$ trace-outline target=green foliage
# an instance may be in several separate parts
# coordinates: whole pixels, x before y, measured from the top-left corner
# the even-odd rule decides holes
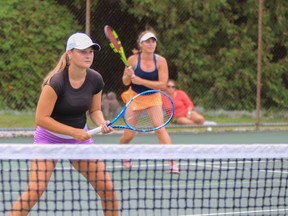
[[[127,53],[135,46],[134,40],[137,34],[146,27],[152,27],[156,30],[159,40],[157,52],[167,58],[170,71],[170,77],[176,79],[179,87],[188,92],[196,105],[209,109],[242,110],[255,110],[256,104],[257,80],[258,28],[258,1],[252,0],[143,0],[112,0],[102,1],[91,1],[91,11],[97,24],[91,26],[98,37],[104,41],[103,28],[104,24],[110,24],[118,28]],[[43,77],[53,68],[60,55],[64,50],[67,37],[72,33],[81,29],[79,21],[84,27],[85,1],[79,0],[72,1],[66,0],[27,0],[23,1],[13,0],[0,0],[0,77],[0,108],[8,107],[12,109],[29,109],[34,108],[38,98]],[[288,28],[287,15],[288,1],[271,0],[263,2],[263,37],[261,99],[262,108],[268,110],[288,108],[288,61],[287,56],[288,50]],[[105,88],[118,86],[113,72],[119,70],[119,66],[110,60],[105,66],[104,61],[96,61],[106,79],[113,77]],[[107,59],[105,47],[106,40],[102,47],[105,54],[103,58]]]
[[[12,0],[8,0],[0,2],[0,42],[0,74],[1,78],[0,83],[1,95],[5,95],[2,103],[5,103],[7,107],[17,110],[28,109],[34,108],[38,98],[43,78],[55,65],[61,54],[65,49],[65,44],[68,36],[75,31],[78,31],[80,28],[68,10],[63,6],[56,5],[54,1],[28,0],[24,1]]]
[[[250,0],[237,1],[229,0],[219,0],[215,1],[205,0],[161,0],[157,1],[149,0],[133,0],[129,1],[121,0],[124,9],[129,11],[144,26],[151,25],[157,30],[159,39],[158,52],[167,58],[170,68],[170,77],[177,78],[178,86],[187,91],[193,99],[195,103],[206,108],[221,108],[229,110],[255,110],[256,104],[257,74],[258,32],[258,1]],[[262,79],[263,94],[262,101],[264,108],[273,107],[282,109],[287,107],[288,89],[287,40],[288,28],[287,15],[288,1],[270,0],[272,1],[263,1],[263,34],[262,71],[264,79]],[[284,54],[280,55],[279,50]]]

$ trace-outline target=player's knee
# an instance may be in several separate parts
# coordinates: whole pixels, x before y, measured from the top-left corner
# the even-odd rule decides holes
[[[48,185],[44,183],[40,183],[38,184],[34,184],[36,185],[29,186],[28,191],[28,195],[30,198],[30,200],[38,200],[44,192],[46,190],[47,186]]]
[[[166,130],[164,127],[161,128],[155,131],[155,133],[161,135],[162,134],[166,134],[167,131]]]
[[[197,123],[200,124],[204,124],[205,118],[203,116],[199,116],[197,119]]]
[[[112,185],[108,185],[106,189],[106,193],[105,191],[106,194],[106,198],[110,199],[108,198],[113,199],[116,195],[113,185],[111,184]]]
[[[99,189],[98,187],[97,191],[98,195],[102,198],[101,199],[109,201],[110,200],[114,200],[116,198],[116,194],[114,189],[113,184],[105,184],[105,188],[104,186],[103,189]]]
[[[134,138],[135,134],[135,132],[131,131],[124,133],[121,137],[120,139],[120,143],[129,143]]]

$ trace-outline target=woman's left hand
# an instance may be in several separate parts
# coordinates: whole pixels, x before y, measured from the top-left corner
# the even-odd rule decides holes
[[[113,128],[109,126],[107,126],[110,122],[111,121],[107,121],[102,123],[101,124],[102,127],[101,132],[105,134],[107,133],[111,133],[113,130]]]
[[[137,85],[141,85],[142,83],[142,78],[140,78],[140,77],[135,75],[135,76],[132,77],[131,80],[132,83]]]

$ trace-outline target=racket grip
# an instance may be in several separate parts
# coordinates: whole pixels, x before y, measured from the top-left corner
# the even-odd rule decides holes
[[[98,126],[100,127],[97,127],[88,131],[87,133],[91,135],[97,134],[101,132],[102,126]]]

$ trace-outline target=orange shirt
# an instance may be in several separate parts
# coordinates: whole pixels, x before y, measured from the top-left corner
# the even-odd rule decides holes
[[[182,90],[176,90],[175,93],[175,97],[173,98],[174,106],[174,117],[185,117],[187,113],[187,109],[189,106],[192,107],[192,111],[194,109],[194,105],[192,101],[190,99],[188,95]],[[165,101],[164,102],[165,104]]]

